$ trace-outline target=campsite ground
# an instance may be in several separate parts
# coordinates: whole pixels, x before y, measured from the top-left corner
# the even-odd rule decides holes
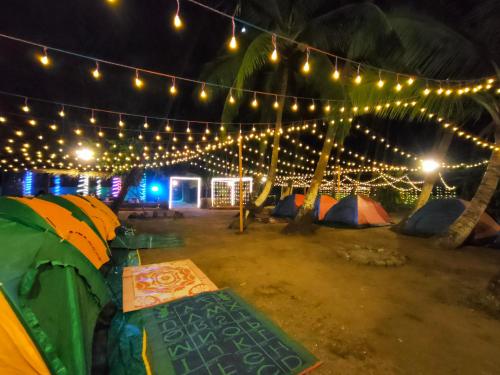
[[[141,231],[156,233],[176,233],[184,237],[186,244],[181,248],[140,251],[143,264],[190,258],[220,287],[230,287],[269,316],[289,334],[313,352],[324,363],[315,373],[324,374],[500,374],[500,321],[480,307],[479,301],[489,280],[500,268],[500,251],[468,246],[456,252],[432,248],[429,240],[398,235],[387,228],[375,228],[359,230],[321,228],[312,236],[287,236],[280,233],[284,224],[253,224],[246,234],[238,235],[226,228],[235,211],[187,210],[183,219],[156,219],[149,221],[134,221],[133,225]],[[357,245],[368,245],[389,250],[398,250],[409,258],[405,266],[391,268],[357,265],[337,255],[338,250],[351,248]]]

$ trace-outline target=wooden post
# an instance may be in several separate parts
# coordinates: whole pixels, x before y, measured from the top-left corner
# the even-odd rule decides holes
[[[339,199],[338,197],[340,197],[341,178],[341,169],[339,164],[337,171],[337,191],[336,198]]]
[[[243,180],[242,159],[242,148],[243,138],[240,129],[239,146],[239,202],[240,224],[240,233],[243,233],[244,227],[243,214],[244,216],[243,207]]]

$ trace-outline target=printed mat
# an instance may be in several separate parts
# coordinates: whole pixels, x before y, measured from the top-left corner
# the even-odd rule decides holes
[[[213,291],[218,289],[214,283],[189,259],[148,265],[132,267],[125,267],[123,271],[123,312],[132,311],[161,304],[178,299],[208,291]]]
[[[289,337],[278,327],[230,289],[224,289],[218,291],[199,294],[193,297],[183,299],[140,311],[144,318],[148,341],[147,355],[153,374],[202,375],[208,374],[219,375],[233,375],[258,374],[262,375],[303,374],[317,367],[319,363],[317,359],[303,347]]]

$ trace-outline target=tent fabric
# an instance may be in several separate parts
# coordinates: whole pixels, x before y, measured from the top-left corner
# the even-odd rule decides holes
[[[378,226],[390,225],[390,217],[382,206],[377,202],[365,196],[359,195],[351,195],[343,198],[328,211],[325,216],[323,222],[327,224],[352,227]]]
[[[90,196],[83,196],[83,198],[90,202],[93,206],[100,210],[110,219],[113,224],[115,229],[121,225],[121,224],[117,216],[107,205],[97,198],[89,195]]]
[[[102,237],[109,241],[113,240],[115,237],[115,231],[114,222],[101,210],[97,208],[84,198],[74,195],[64,195],[63,198],[69,201],[80,208],[93,222],[98,229]]]
[[[411,235],[428,236],[440,235],[445,233],[453,222],[462,214],[469,203],[468,201],[453,198],[451,199],[438,199],[429,201],[409,218],[404,227],[404,232]],[[495,238],[500,230],[500,227],[493,218],[486,213],[483,213],[470,238],[474,242],[486,242],[490,239]]]
[[[292,194],[287,196],[280,200],[274,209],[272,215],[278,217],[294,218],[297,214],[300,207],[303,205],[305,197],[303,194]]]
[[[1,313],[0,326],[0,337],[3,337],[0,341],[0,368],[2,368],[2,373],[9,374],[29,374],[50,375],[50,372],[46,365],[35,344],[11,307],[4,294],[0,288],[0,309]]]
[[[83,253],[98,270],[104,263],[110,261],[107,252],[107,248],[99,237],[89,226],[73,217],[70,211],[54,203],[44,200],[36,198],[17,198],[13,197],[8,199],[17,201],[29,207],[47,222],[55,233],[62,239],[67,241]]]
[[[34,341],[52,374],[62,375],[67,374],[90,374],[93,332],[99,311],[110,299],[109,293],[101,274],[83,254],[68,242],[62,240],[52,231],[36,226],[0,217],[0,237],[4,240],[0,254],[0,281],[18,317]],[[10,200],[23,208],[27,208],[15,200]],[[40,219],[32,211],[35,221]]]
[[[328,195],[320,195],[316,198],[314,206],[314,215],[315,219],[320,221],[324,220],[325,216],[330,209],[337,203],[337,200],[332,197]]]
[[[49,201],[58,205],[70,211],[75,218],[86,223],[90,227],[91,227],[97,235],[101,238],[105,245],[107,245],[107,241],[101,234],[97,228],[94,223],[79,207],[68,200],[63,198],[64,197],[57,196],[50,194],[42,195],[37,197],[37,198]]]

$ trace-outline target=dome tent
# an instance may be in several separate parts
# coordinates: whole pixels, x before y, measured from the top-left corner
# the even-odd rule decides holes
[[[357,227],[378,226],[390,225],[390,217],[383,207],[377,202],[368,197],[361,195],[351,195],[343,198],[328,211],[325,216],[323,222],[328,225],[337,226]]]
[[[299,209],[304,203],[305,196],[302,194],[292,194],[287,196],[280,200],[274,209],[272,213],[273,216],[287,218],[294,218],[297,214]]]
[[[319,221],[323,221],[327,213],[338,201],[332,197],[328,195],[320,195],[316,197],[316,198],[314,206],[314,216],[315,220]]]
[[[462,214],[469,202],[468,201],[452,198],[454,199],[438,199],[429,201],[409,218],[404,227],[403,232],[410,235],[425,236],[431,236],[445,234],[451,224]],[[470,240],[474,243],[487,243],[496,238],[500,228],[493,218],[484,212],[471,235]]]

